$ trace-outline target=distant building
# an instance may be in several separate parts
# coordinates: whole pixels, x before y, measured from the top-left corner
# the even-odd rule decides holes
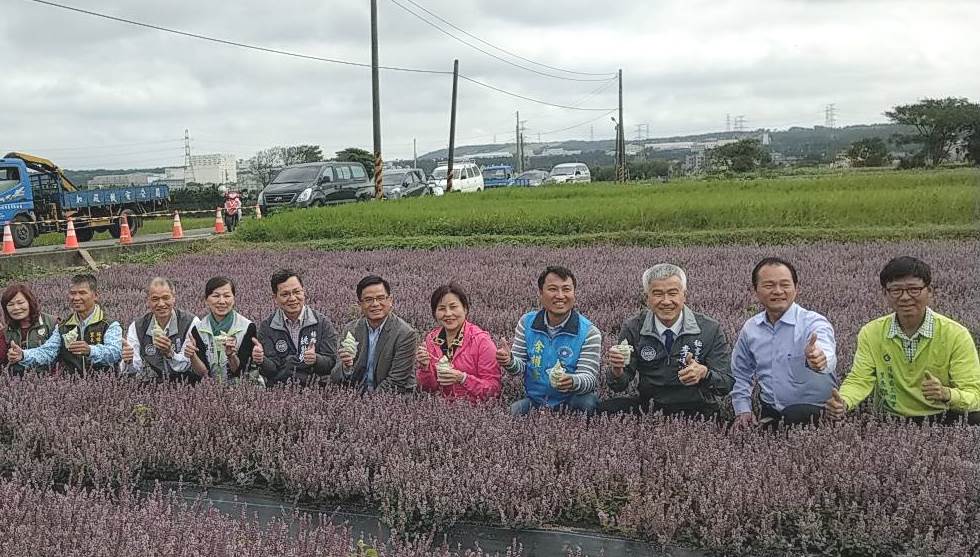
[[[207,185],[233,184],[237,183],[237,160],[235,156],[230,154],[208,154],[191,156],[192,176],[186,176],[185,180]]]
[[[539,152],[529,155],[533,157],[544,156],[576,156],[582,154],[582,150],[567,150],[561,147],[546,147]]]
[[[510,158],[515,155],[509,151],[495,151],[491,152],[478,153],[466,156],[466,158],[471,159],[489,159]]]

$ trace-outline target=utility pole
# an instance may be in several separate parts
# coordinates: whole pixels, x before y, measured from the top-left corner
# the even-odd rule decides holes
[[[185,128],[185,138],[184,136],[185,149],[184,183],[185,187],[189,183],[195,182],[195,176],[192,161],[190,143],[189,130]]]
[[[732,130],[731,116],[729,112],[727,115],[726,113],[726,120],[725,131],[727,132],[731,132]]]
[[[745,132],[745,115],[739,115],[735,117],[734,124],[734,132]]]
[[[377,0],[371,0],[370,6],[371,16],[371,45],[372,67],[372,88],[373,122],[374,170],[375,198],[379,200],[383,198],[382,177],[383,172],[381,138],[380,105],[378,34],[378,19]]]
[[[450,132],[447,171],[447,182],[446,193],[452,192],[454,165],[455,135],[456,122],[457,100],[458,73],[459,64],[458,59],[454,59],[454,63],[452,93],[451,109]]]
[[[618,110],[619,114],[618,129],[617,147],[619,154],[618,160],[619,162],[619,167],[617,170],[617,177],[621,182],[625,181],[626,176],[625,146],[623,112],[623,90],[622,69],[618,69],[618,91],[619,99]]]
[[[418,168],[417,144],[417,142],[416,138],[413,138],[413,159],[414,163],[413,168]]]
[[[515,113],[516,120],[515,127],[515,150],[516,166],[518,174],[523,173],[524,172],[523,165],[523,156],[522,149],[523,151],[519,111]]]

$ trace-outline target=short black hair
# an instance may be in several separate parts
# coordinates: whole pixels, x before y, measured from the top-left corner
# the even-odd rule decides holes
[[[98,282],[95,276],[91,274],[77,274],[71,277],[70,284],[73,285],[79,285],[86,284],[92,292],[98,292]]]
[[[539,291],[542,290],[546,279],[547,275],[554,274],[563,280],[571,279],[573,287],[577,287],[575,277],[572,271],[562,266],[548,266],[541,273],[538,278],[537,283]]]
[[[205,286],[205,297],[207,297],[217,289],[227,285],[231,287],[232,295],[236,294],[236,285],[232,279],[222,276],[217,276],[208,280]]]
[[[303,283],[302,277],[297,272],[287,268],[278,270],[272,274],[270,281],[273,294],[277,294],[279,285],[287,281],[292,277],[296,277],[302,287]]]
[[[383,285],[386,295],[390,295],[391,291],[389,283],[381,277],[376,275],[368,275],[360,280],[356,287],[356,296],[359,301],[364,290],[368,287],[379,284]]]
[[[761,269],[766,266],[785,266],[790,272],[794,286],[798,284],[798,276],[796,268],[791,262],[779,257],[766,257],[757,263],[752,272],[752,286],[754,290],[757,286],[758,282],[758,275]]]
[[[883,288],[889,283],[905,277],[909,277],[920,278],[927,287],[931,285],[931,270],[928,264],[917,258],[910,256],[900,256],[892,259],[888,262],[879,274],[880,283]]]
[[[464,309],[468,312],[469,310],[469,304],[467,296],[460,286],[454,283],[450,283],[438,287],[433,293],[430,300],[431,312],[434,318],[436,310],[442,298],[449,294],[454,294],[460,301]]]

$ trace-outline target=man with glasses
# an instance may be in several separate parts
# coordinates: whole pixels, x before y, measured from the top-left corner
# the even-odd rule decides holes
[[[843,418],[848,410],[852,410],[873,392],[877,407],[889,414],[909,418],[916,422],[955,423],[965,416],[971,425],[980,424],[980,364],[975,343],[969,331],[956,321],[935,312],[929,307],[934,290],[931,285],[931,270],[925,262],[913,257],[905,256],[889,260],[879,276],[885,299],[895,312],[865,324],[859,332],[857,349],[850,374],[845,378],[839,392],[835,389],[826,404],[827,412],[834,418]]]
[[[336,362],[337,344],[336,330],[328,317],[305,305],[305,292],[301,277],[292,270],[284,269],[274,273],[271,278],[273,299],[277,307],[274,313],[259,326],[258,341],[253,349],[252,357],[269,387],[279,383],[296,382],[303,384],[312,384],[329,375]]]
[[[716,320],[692,310],[686,306],[687,283],[686,274],[679,266],[664,263],[648,268],[641,277],[647,308],[626,320],[621,327],[617,344],[606,353],[609,367],[608,384],[612,391],[621,392],[626,391],[634,377],[638,377],[639,398],[615,398],[603,401],[599,412],[610,413],[633,412],[660,411],[666,415],[711,418],[718,416],[720,399],[730,392],[734,382],[730,369],[730,349],[725,334]]]
[[[416,330],[393,312],[394,301],[389,283],[380,276],[370,275],[360,280],[356,287],[356,295],[362,316],[346,324],[341,331],[338,359],[331,374],[332,383],[352,385],[363,392],[388,391],[407,395],[414,392],[416,385],[415,367],[418,338]]]

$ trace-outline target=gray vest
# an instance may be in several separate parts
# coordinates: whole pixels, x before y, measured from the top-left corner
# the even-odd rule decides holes
[[[197,375],[190,373],[172,374],[163,355],[158,352],[153,344],[153,338],[147,332],[154,317],[152,313],[148,313],[136,323],[136,330],[140,340],[140,353],[144,366],[148,366],[156,373],[158,381],[166,380],[187,379]],[[183,344],[195,316],[191,313],[175,308],[177,323],[177,334],[169,337],[175,354],[183,350]]]

